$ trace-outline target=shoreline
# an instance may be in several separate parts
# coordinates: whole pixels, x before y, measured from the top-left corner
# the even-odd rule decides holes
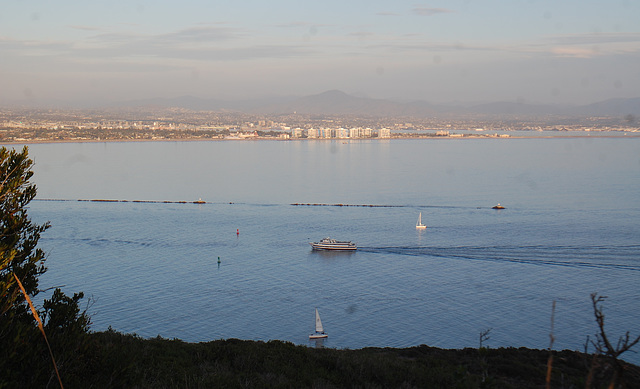
[[[508,140],[519,139],[568,139],[587,138],[591,139],[598,138],[640,138],[640,133],[626,133],[614,135],[612,134],[598,134],[594,135],[590,134],[552,135],[528,136],[530,135],[502,136],[472,135],[466,136],[431,136],[415,135],[399,136],[387,138],[296,138],[287,139],[273,138],[248,138],[244,139],[230,138],[182,138],[160,139],[74,139],[52,140],[36,140],[4,141],[0,140],[0,145],[56,144],[75,143],[108,143],[143,142],[195,142],[199,141],[206,142],[235,141],[279,141],[283,142],[296,141],[339,141],[344,143],[348,143],[354,141],[382,141],[405,140],[457,140],[480,139]]]

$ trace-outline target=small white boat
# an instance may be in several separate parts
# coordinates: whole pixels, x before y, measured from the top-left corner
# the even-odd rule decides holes
[[[309,339],[318,339],[327,338],[328,336],[329,335],[324,332],[323,326],[318,311],[317,307],[315,310],[315,331],[314,333],[309,335]]]
[[[311,242],[309,243],[315,251],[316,250],[356,250],[357,248],[356,244],[349,241],[338,241],[335,239],[328,238],[324,238],[318,242]]]
[[[420,211],[418,220],[416,224],[416,229],[426,229],[426,225],[423,224],[421,220],[421,213]]]

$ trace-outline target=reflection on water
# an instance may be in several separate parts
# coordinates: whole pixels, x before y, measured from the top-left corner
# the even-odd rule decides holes
[[[325,346],[325,340],[327,339],[322,338],[320,339],[310,339],[308,343],[312,345],[312,347],[319,349],[320,348],[324,348]]]
[[[349,258],[350,256],[354,255],[356,251],[350,250],[339,251],[333,250],[311,250],[309,254],[311,258],[312,257],[317,257],[318,259],[333,260],[337,260],[345,258]]]

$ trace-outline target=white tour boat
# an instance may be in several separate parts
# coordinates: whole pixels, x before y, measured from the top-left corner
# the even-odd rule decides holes
[[[349,241],[340,241],[328,237],[324,238],[318,242],[311,242],[309,243],[314,250],[356,250],[357,248],[356,244]]]

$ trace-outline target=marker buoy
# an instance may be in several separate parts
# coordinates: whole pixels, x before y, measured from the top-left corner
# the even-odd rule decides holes
[[[239,235],[239,229],[237,229],[237,235]]]

